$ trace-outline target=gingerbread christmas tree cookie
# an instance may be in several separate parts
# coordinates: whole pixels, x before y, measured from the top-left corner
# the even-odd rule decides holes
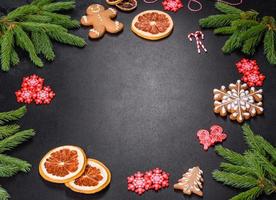
[[[183,176],[182,178],[178,180],[178,183],[174,184],[174,189],[178,190],[182,190],[184,194],[189,195],[190,195],[193,193],[199,196],[203,196],[202,187],[203,180],[202,175],[203,173],[201,169],[197,166],[197,167],[190,168]]]
[[[247,120],[254,116],[262,114],[264,110],[262,106],[262,89],[257,90],[253,87],[249,87],[245,82],[243,85],[239,79],[235,84],[231,83],[227,89],[224,85],[219,89],[214,89],[213,94],[214,92],[214,112],[222,116],[226,116],[229,112],[231,120],[235,120],[241,124],[244,120]]]
[[[93,28],[89,30],[89,37],[92,39],[97,39],[101,37],[106,33],[104,32],[114,33],[112,34],[117,33],[123,30],[123,24],[118,21],[111,20],[116,17],[117,13],[116,9],[111,8],[105,9],[102,5],[98,4],[93,4],[88,7],[86,11],[86,15],[81,18],[81,24],[85,26],[92,26]]]

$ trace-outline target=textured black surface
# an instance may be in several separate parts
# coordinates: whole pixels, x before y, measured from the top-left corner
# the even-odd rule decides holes
[[[115,200],[138,199],[156,200],[181,199],[202,199],[195,196],[189,197],[173,191],[172,184],[189,168],[198,164],[204,172],[204,200],[225,200],[236,194],[237,190],[232,189],[216,182],[211,178],[211,172],[218,167],[222,159],[216,155],[212,148],[206,153],[199,144],[195,134],[198,129],[208,128],[214,123],[222,125],[229,136],[223,145],[240,152],[246,148],[239,125],[217,116],[213,112],[213,89],[236,81],[240,76],[233,64],[243,56],[238,54],[224,56],[220,50],[226,38],[214,36],[210,30],[204,31],[206,38],[204,42],[209,53],[200,55],[196,53],[195,43],[190,43],[186,37],[189,32],[198,30],[198,19],[216,13],[212,1],[203,1],[203,11],[194,14],[185,8],[176,13],[170,13],[176,25],[171,36],[161,41],[154,42],[143,40],[132,33],[129,29],[132,18],[141,11],[149,9],[162,9],[160,2],[152,5],[144,4],[141,0],[137,10],[131,13],[119,13],[117,19],[125,24],[124,32],[115,36],[107,34],[99,41],[87,41],[87,46],[83,49],[74,48],[63,45],[55,45],[56,58],[54,62],[46,64],[44,69],[35,68],[27,58],[23,58],[19,66],[7,73],[0,73],[0,94],[1,112],[19,107],[16,101],[14,93],[19,87],[23,77],[35,73],[45,78],[46,84],[51,86],[56,93],[56,97],[50,105],[46,106],[29,105],[27,114],[21,122],[24,128],[34,128],[37,134],[33,139],[9,154],[31,161],[33,168],[29,174],[20,174],[10,179],[1,179],[0,183],[9,191],[13,200],[83,200],[94,199]],[[50,149],[65,144],[73,144],[82,147],[89,157],[95,158],[105,163],[112,171],[112,181],[110,187],[96,195],[83,195],[72,192],[63,185],[48,183],[41,179],[38,173],[38,164],[43,155]],[[255,56],[267,78],[264,87],[264,95],[265,115],[249,121],[255,132],[259,133],[275,145],[276,141],[275,105],[276,97],[276,68],[267,64],[261,47]],[[126,177],[138,170],[147,170],[156,167],[160,167],[171,173],[170,188],[159,192],[147,192],[141,197],[127,191]],[[274,15],[276,10],[276,0],[257,1],[247,0],[241,7],[247,9],[255,9],[266,15]],[[87,6],[93,1],[78,1],[76,9],[70,12],[77,20],[83,15]],[[26,2],[1,0],[0,6],[10,10]],[[74,32],[87,39],[88,29],[82,28]],[[276,199],[275,196],[260,198],[269,200]]]

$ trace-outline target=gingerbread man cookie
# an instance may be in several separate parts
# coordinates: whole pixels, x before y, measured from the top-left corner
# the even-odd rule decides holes
[[[123,24],[117,21],[113,21],[112,18],[116,17],[117,13],[117,12],[114,8],[105,9],[102,5],[98,4],[92,4],[87,8],[86,13],[87,15],[83,16],[80,21],[82,25],[86,26],[90,26],[94,27],[89,31],[89,37],[92,39],[96,39],[102,37],[106,31],[110,33],[116,33],[120,32],[123,28]]]

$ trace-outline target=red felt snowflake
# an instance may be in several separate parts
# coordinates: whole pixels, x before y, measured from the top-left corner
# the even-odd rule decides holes
[[[149,190],[151,185],[151,181],[147,178],[145,178],[144,173],[138,172],[133,175],[128,177],[127,178],[128,186],[128,190],[131,191],[132,191],[140,195],[142,195],[145,191]]]
[[[27,103],[29,104],[33,102],[33,101],[37,104],[49,104],[55,95],[55,94],[49,86],[43,87],[44,81],[44,79],[34,74],[30,76],[24,77],[21,85],[21,89],[16,92],[15,95],[16,93],[17,102],[22,103]]]
[[[25,103],[29,104],[33,101],[35,93],[32,91],[26,88],[23,88],[15,92],[16,98],[17,98],[17,102],[21,103]]]
[[[244,75],[241,80],[246,83],[247,83],[247,85],[251,87],[256,86],[262,86],[265,79],[265,76],[258,71],[254,71],[252,72],[248,72],[244,73]]]
[[[23,80],[21,87],[23,88],[27,88],[31,90],[38,91],[42,89],[44,81],[44,79],[34,74],[35,75],[27,76],[29,77],[24,77]]]
[[[256,62],[256,60],[252,60],[243,58],[244,59],[242,59],[238,62],[236,64],[237,70],[238,68],[239,73],[243,73],[255,71],[259,71],[259,67]]]
[[[55,94],[51,89],[49,86],[47,86],[45,87],[36,93],[35,98],[35,103],[38,104],[49,104],[55,95]]]
[[[208,150],[208,148],[212,146],[216,143],[221,142],[227,138],[227,134],[223,132],[223,128],[221,126],[217,125],[212,125],[210,129],[210,134],[209,131],[202,129],[197,132],[197,136],[200,142],[203,146],[204,150]]]
[[[164,10],[166,10],[176,12],[181,8],[183,7],[183,4],[181,0],[164,0],[162,3]]]
[[[151,181],[151,185],[150,188],[155,190],[156,191],[161,190],[159,189],[165,188],[169,186],[169,174],[162,170],[158,168],[153,169],[145,173],[145,177]]]

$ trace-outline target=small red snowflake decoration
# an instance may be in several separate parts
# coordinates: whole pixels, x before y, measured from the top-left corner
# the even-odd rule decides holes
[[[21,85],[22,88],[29,88],[27,89],[38,91],[42,89],[44,83],[44,79],[36,75],[30,75],[32,76],[25,77],[24,76],[23,81]]]
[[[25,103],[29,104],[32,103],[32,102],[34,98],[34,94],[35,96],[34,92],[26,88],[23,88],[15,92],[17,100],[17,102],[21,103]]]
[[[15,92],[17,100],[17,102],[21,103],[25,103],[29,104],[33,102],[33,101],[37,104],[49,104],[53,98],[54,98],[55,94],[49,86],[44,86],[43,88],[44,80],[44,79],[36,75],[30,75],[32,76],[24,77],[21,85],[21,89]]]
[[[133,175],[128,177],[127,178],[128,186],[128,190],[137,193],[138,195],[142,195],[145,191],[149,190],[151,186],[151,181],[147,178],[145,178],[144,173],[138,172]]]
[[[217,125],[213,125],[210,129],[210,134],[209,131],[202,129],[197,132],[197,136],[199,140],[200,144],[202,144],[204,149],[205,150],[207,151],[209,147],[210,147],[219,142],[221,142],[227,138],[227,134],[225,133],[223,133],[223,128],[221,126]]]
[[[258,71],[254,71],[252,72],[246,72],[242,78],[241,80],[246,83],[247,83],[247,85],[251,87],[256,86],[262,86],[265,79],[265,76]]]
[[[236,66],[239,72],[240,73],[245,74],[243,73],[255,71],[259,71],[259,67],[256,62],[256,60],[252,60],[243,58],[244,59],[241,59],[238,63],[237,61]]]
[[[127,177],[128,186],[128,190],[137,193],[138,195],[142,195],[145,191],[152,190],[158,191],[159,190],[163,188],[165,188],[169,186],[169,174],[162,170],[158,168],[155,168],[155,169],[148,171],[144,173],[138,171],[138,172],[131,176]]]
[[[55,95],[55,94],[48,85],[47,87],[45,87],[41,90],[36,93],[35,99],[35,103],[38,104],[49,104]]]
[[[265,79],[265,77],[264,75],[260,73],[260,69],[256,61],[257,60],[251,60],[243,58],[238,62],[236,64],[237,70],[238,68],[239,73],[243,74],[243,77],[240,79],[244,82],[248,84],[247,85],[251,87],[256,86],[262,86]]]
[[[151,170],[147,172],[146,171],[145,177],[151,181],[151,186],[150,188],[155,190],[156,191],[161,190],[159,189],[165,188],[169,186],[169,174],[158,168],[154,168],[156,169]]]
[[[183,4],[181,0],[164,0],[162,3],[164,10],[176,12],[181,8],[183,7]]]

